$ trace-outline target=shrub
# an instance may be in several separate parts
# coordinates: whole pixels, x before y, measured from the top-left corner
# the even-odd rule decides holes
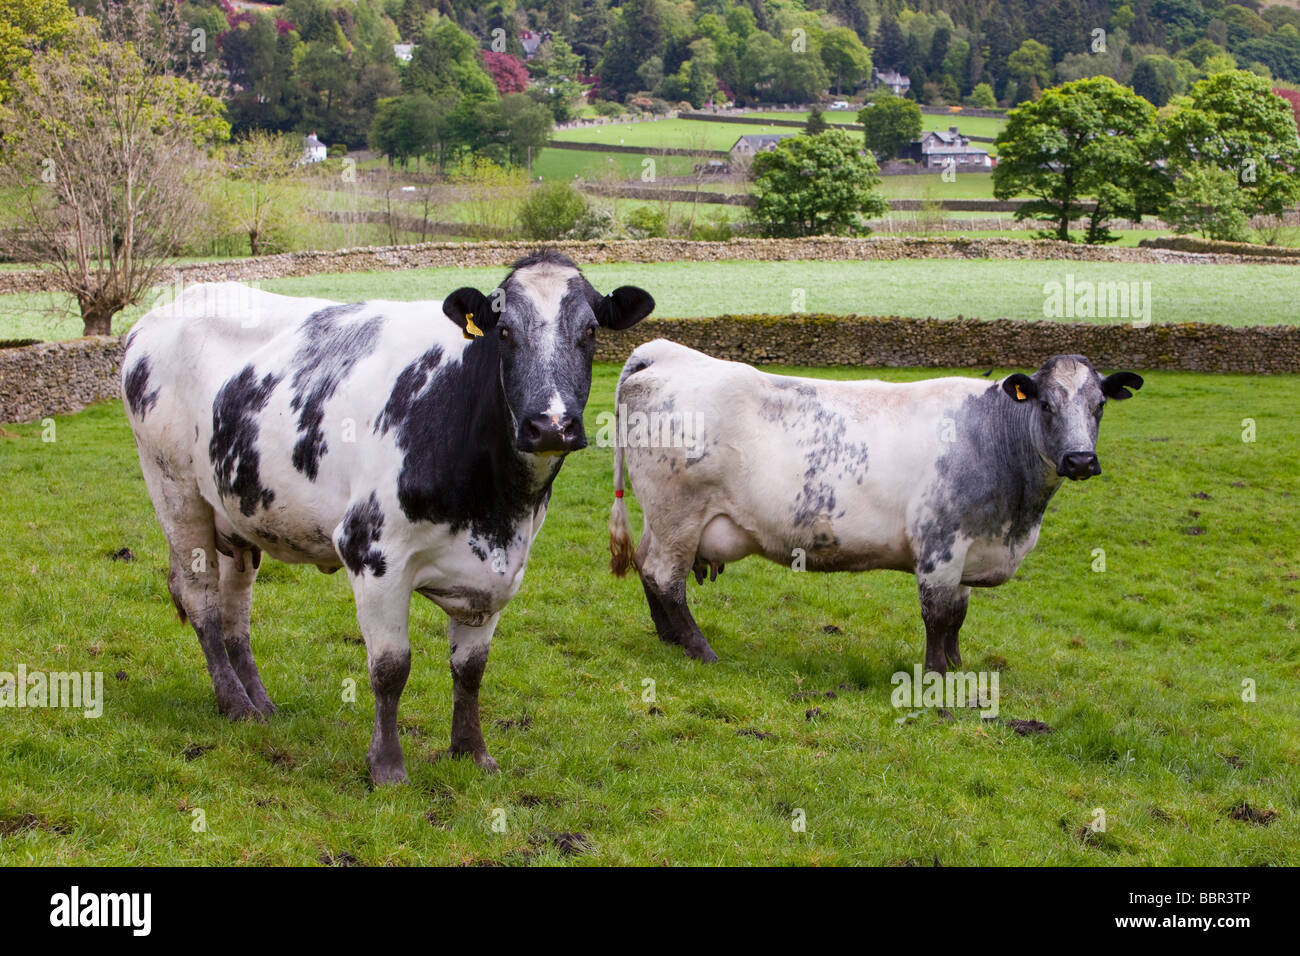
[[[578,219],[571,228],[564,233],[564,238],[574,240],[587,240],[609,238],[617,233],[617,223],[612,213],[606,210],[590,206]]]
[[[725,213],[720,210],[711,215],[703,222],[697,223],[691,232],[690,238],[699,241],[721,242],[734,238],[736,230],[732,222],[726,218]]]
[[[667,222],[663,210],[648,206],[639,206],[632,209],[624,219],[630,236],[634,238],[659,238],[667,236]]]
[[[532,189],[520,213],[520,224],[526,236],[532,240],[551,240],[560,238],[573,229],[588,211],[588,204],[579,191],[568,183],[555,181],[544,184]]]

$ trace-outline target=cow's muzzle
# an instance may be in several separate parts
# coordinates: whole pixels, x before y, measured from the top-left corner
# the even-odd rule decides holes
[[[1085,480],[1090,477],[1102,473],[1096,453],[1088,452],[1073,452],[1064,455],[1057,469],[1058,475],[1074,480]]]
[[[535,454],[562,454],[586,447],[585,432],[580,418],[569,416],[551,416],[542,414],[530,417],[521,424],[517,440],[518,450]]]

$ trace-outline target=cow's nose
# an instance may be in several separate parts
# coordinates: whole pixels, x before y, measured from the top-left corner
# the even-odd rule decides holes
[[[1101,473],[1099,461],[1095,453],[1089,452],[1075,452],[1065,454],[1058,468],[1058,474],[1073,480],[1083,480]]]
[[[536,454],[545,453],[563,453],[581,449],[586,446],[585,433],[580,419],[572,416],[553,416],[539,413],[527,419],[521,424],[517,444],[520,450]]]

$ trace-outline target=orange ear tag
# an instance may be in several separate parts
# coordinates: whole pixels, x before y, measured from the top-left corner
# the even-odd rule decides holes
[[[1016,397],[1018,401],[1023,401],[1027,399],[1027,395],[1023,391],[1020,385],[1016,383],[1015,387]]]
[[[473,321],[474,313],[465,313],[466,324],[465,327],[466,338],[477,337],[481,337],[485,334]]]

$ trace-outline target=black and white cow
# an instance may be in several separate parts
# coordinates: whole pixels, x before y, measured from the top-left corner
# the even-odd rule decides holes
[[[480,731],[478,691],[499,613],[519,589],[531,545],[543,524],[552,484],[566,453],[586,446],[582,415],[588,397],[597,326],[624,330],[649,314],[655,304],[647,292],[628,286],[600,296],[570,260],[547,250],[520,260],[493,294],[462,287],[441,303],[376,301],[352,304],[278,296],[233,284],[197,286],[143,318],[129,336],[123,366],[123,391],[149,493],[170,545],[169,591],[181,615],[193,623],[206,658],[220,712],[233,719],[273,713],[250,648],[250,595],[263,552],[285,562],[315,564],[323,571],[347,570],[365,643],[376,704],[368,766],[376,784],[406,779],[395,714],[410,668],[408,614],[413,591],[430,599],[449,614],[454,701],[451,750],[494,770]]]
[[[953,377],[898,384],[872,380],[830,381],[770,375],[743,364],[722,361],[659,339],[636,349],[623,369],[618,389],[614,503],[610,520],[611,569],[620,576],[636,564],[659,637],[703,661],[718,659],[692,617],[686,602],[686,575],[715,577],[724,564],[753,554],[809,571],[900,570],[916,575],[926,633],[926,669],[945,674],[947,662],[960,665],[958,638],[972,586],[995,586],[1008,580],[1037,541],[1045,507],[1064,479],[1081,480],[1101,472],[1095,449],[1100,419],[1107,399],[1127,399],[1144,381],[1131,371],[1101,377],[1082,356],[1053,356],[1034,375],[1014,374],[999,382]],[[645,530],[634,555],[623,496],[624,462],[645,516]]]

